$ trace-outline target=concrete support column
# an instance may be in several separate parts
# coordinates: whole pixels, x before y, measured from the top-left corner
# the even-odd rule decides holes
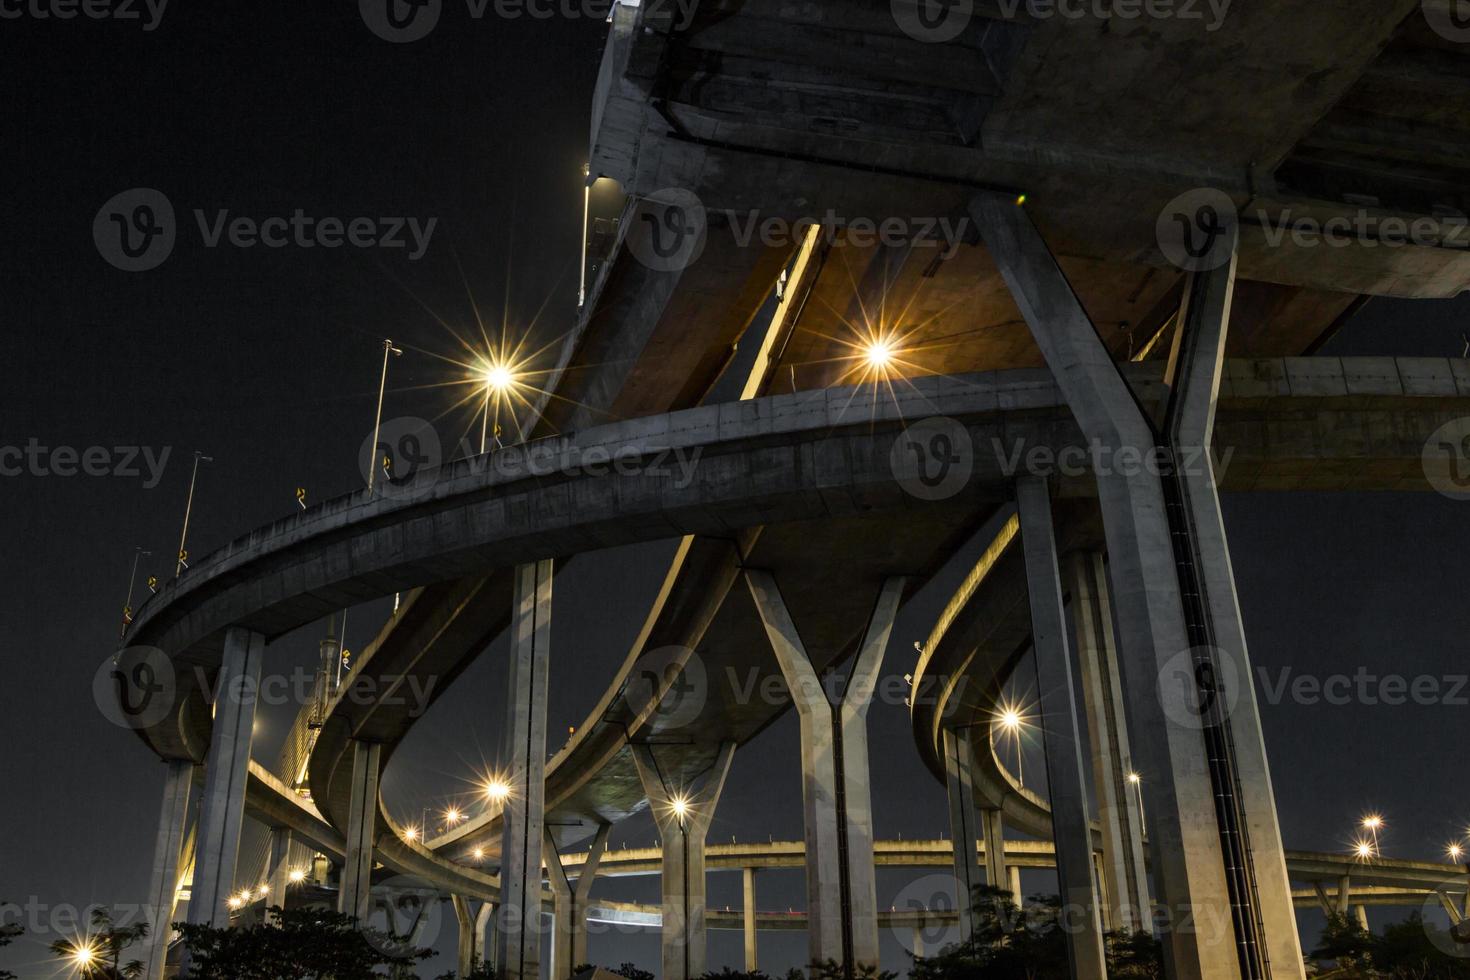
[[[497,906],[486,901],[480,908],[475,922],[476,954],[491,970],[498,968],[499,959],[498,955]]]
[[[172,760],[167,762],[162,803],[152,865],[147,907],[151,931],[145,948],[143,980],[162,980],[169,942],[172,935],[177,892],[181,877],[181,869],[192,785],[195,769],[193,762]]]
[[[943,734],[951,837],[953,848],[955,886],[960,942],[968,944],[974,937],[975,915],[974,890],[981,882],[977,843],[981,833],[974,800],[971,737],[968,729],[946,729]]]
[[[1354,921],[1357,926],[1367,932],[1370,928],[1366,910],[1366,906],[1359,904],[1352,907]]]
[[[215,696],[212,736],[207,756],[205,782],[196,836],[196,851],[188,921],[192,924],[223,926],[229,924],[228,902],[234,883],[242,827],[256,703],[265,640],[262,635],[236,626],[227,629]]]
[[[378,811],[381,747],[378,743],[353,742],[353,770],[344,861],[340,877],[338,900],[338,913],[355,917],[361,923],[366,923],[371,915],[371,880]]]
[[[574,881],[569,878],[563,866],[553,837],[549,829],[544,832],[545,862],[554,899],[553,980],[569,980],[576,968],[589,962],[587,950],[587,914],[591,891],[601,859],[605,851],[610,825],[602,824],[598,829],[587,857],[580,869],[579,877]]]
[[[1216,238],[1210,270],[1190,274],[1167,377],[1173,388],[1164,427],[1176,462],[1179,509],[1190,533],[1182,537],[1194,574],[1193,588],[1199,608],[1190,614],[1203,620],[1204,657],[1196,656],[1195,675],[1207,669],[1211,676],[1198,683],[1205,696],[1217,702],[1212,710],[1200,711],[1202,721],[1217,729],[1231,773],[1220,807],[1237,815],[1239,853],[1226,852],[1227,868],[1254,903],[1255,941],[1266,964],[1265,975],[1303,977],[1303,957],[1250,662],[1219,499],[1212,451],[1214,426],[1236,271],[1237,229],[1232,225]]]
[[[904,588],[904,579],[892,577],[883,583],[845,691],[835,705],[829,698],[770,572],[746,570],[746,580],[798,712],[801,728],[810,957],[813,962],[835,961],[848,970],[879,963],[877,911],[866,722],[866,715]]]
[[[484,958],[483,930],[482,923],[494,909],[490,903],[483,903],[477,910],[472,900],[461,895],[451,895],[458,928],[457,939],[457,972],[460,977],[466,976],[474,970],[476,963]]]
[[[1076,980],[1106,980],[1106,963],[1093,883],[1091,833],[1081,748],[1076,725],[1074,689],[1062,589],[1060,581],[1048,482],[1042,477],[1024,476],[1017,479],[1016,491],[1032,623],[1032,639],[1037,676],[1057,866],[1072,977]]]
[[[267,907],[278,906],[284,910],[287,906],[287,893],[292,884],[290,877],[292,870],[292,831],[287,828],[276,827],[271,829],[269,851],[267,879],[268,896]]]
[[[1128,779],[1133,772],[1103,556],[1096,552],[1071,554],[1067,562],[1067,576],[1071,594],[1082,691],[1088,727],[1094,788],[1102,837],[1101,902],[1109,929],[1135,931],[1152,929],[1138,796]]]
[[[755,886],[756,868],[746,866],[743,870],[743,921],[744,943],[744,967],[747,972],[754,972],[758,970],[757,908]]]
[[[1012,889],[1014,902],[1019,905],[1022,901],[1019,891],[1013,887],[1007,874],[1004,839],[1004,823],[1002,811],[998,809],[985,809],[978,812],[984,851],[986,882],[990,887],[998,889]]]
[[[1020,867],[1016,865],[1011,865],[1007,868],[1008,874],[1008,886],[1013,898],[1014,904],[1019,908],[1024,908],[1025,903],[1020,876]]]
[[[546,746],[546,716],[549,669],[553,565],[550,559],[519,566],[515,573],[512,647],[510,661],[506,740],[510,791],[504,805],[498,947],[499,963],[507,980],[534,980],[539,975],[542,931],[541,892]]]
[[[636,766],[661,838],[662,937],[662,980],[693,980],[706,972],[706,894],[705,851],[706,837],[735,752],[734,742],[722,743],[714,762],[697,787],[670,786],[660,770],[652,748],[646,744],[632,745]]]
[[[1216,809],[1216,788],[1201,726],[1189,709],[1201,696],[1195,685],[1160,684],[1160,678],[1191,657],[1191,634],[1186,622],[1164,486],[1158,474],[1147,467],[1113,467],[1096,474],[1121,644],[1123,679],[1149,797],[1149,827],[1166,967],[1171,980],[1235,980],[1249,967],[1247,976],[1256,977],[1254,947],[1236,930],[1249,924],[1250,910],[1237,905],[1226,872],[1223,835]],[[1056,262],[1022,207],[1012,197],[986,192],[972,199],[970,210],[995,261],[1085,436],[1115,460],[1119,452],[1152,453],[1157,445],[1153,429]],[[1300,956],[1293,961],[1272,961],[1277,976],[1304,976]]]

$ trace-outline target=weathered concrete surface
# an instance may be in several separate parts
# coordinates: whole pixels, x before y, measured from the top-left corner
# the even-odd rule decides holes
[[[1065,254],[1135,264],[1134,280],[1149,267],[1164,268],[1154,224],[1172,198],[1199,187],[1220,187],[1250,219],[1242,250],[1242,273],[1248,278],[1342,292],[1450,296],[1470,283],[1470,254],[1462,248],[1297,245],[1290,236],[1275,244],[1254,212],[1264,209],[1266,222],[1355,217],[1358,212],[1426,220],[1436,236],[1454,232],[1435,205],[1463,210],[1464,156],[1454,134],[1470,114],[1463,50],[1437,40],[1411,0],[1358,0],[1330,6],[1295,0],[1266,9],[1229,4],[1220,18],[1067,15],[1035,16],[1031,5],[978,4],[954,37],[940,44],[901,30],[890,3],[838,0],[797,4],[726,2],[699,5],[691,23],[626,10],[610,35],[594,105],[591,167],[640,197],[671,186],[695,192],[708,208],[786,216],[837,211],[841,218],[962,217],[968,196],[981,187],[1028,193],[1039,223]]]

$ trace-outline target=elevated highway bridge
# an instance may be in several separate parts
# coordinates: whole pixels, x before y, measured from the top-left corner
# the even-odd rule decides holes
[[[191,922],[226,922],[236,890],[289,867],[293,845],[331,860],[343,911],[364,914],[383,876],[413,875],[454,896],[467,924],[478,900],[503,920],[495,957],[512,978],[537,975],[542,902],[553,905],[562,967],[579,961],[593,876],[647,867],[653,856],[602,854],[606,827],[646,807],[681,847],[660,849],[665,977],[702,973],[704,927],[728,921],[705,909],[701,870],[741,856],[702,842],[731,755],[794,704],[801,716],[807,845],[756,859],[797,861],[807,870],[812,957],[856,964],[876,956],[872,833],[863,716],[894,615],[957,556],[984,553],[926,642],[910,693],[918,755],[950,789],[955,887],[1007,879],[1003,824],[1051,840],[1062,893],[1096,909],[1098,926],[1145,925],[1142,909],[1230,908],[1235,914],[1213,944],[1164,930],[1171,977],[1300,976],[1293,905],[1418,898],[1449,868],[1345,869],[1343,859],[1294,853],[1280,839],[1253,695],[1212,714],[1213,676],[1250,677],[1217,491],[1430,491],[1450,485],[1458,421],[1470,415],[1470,368],[1463,359],[1318,357],[1323,345],[1369,298],[1455,296],[1470,280],[1453,213],[1463,205],[1464,157],[1439,126],[1466,115],[1465,51],[1435,34],[1436,3],[1296,3],[1240,10],[1207,33],[1181,20],[1081,25],[983,3],[944,41],[915,28],[903,3],[731,3],[703,4],[682,27],[659,5],[616,5],[593,109],[591,177],[616,179],[629,200],[577,320],[550,364],[507,366],[529,407],[508,424],[510,445],[321,504],[238,538],[169,583],[137,613],[117,662],[123,683],[171,677],[135,727],[169,769],[151,890],[155,907],[170,911],[186,877]],[[395,822],[378,797],[378,776],[421,715],[396,694],[432,676],[435,698],[501,635],[512,636],[504,801],[427,842]],[[553,576],[580,555],[631,542],[665,542],[656,597],[630,650],[594,651],[607,691],[560,752],[545,753],[545,674]],[[401,600],[337,691],[304,712],[274,767],[250,758],[250,699],[210,696],[199,684],[228,692],[257,672],[270,640],[389,593]],[[1022,788],[997,760],[988,737],[998,694],[1026,651],[1068,696],[1075,644],[1090,759],[1048,743],[1050,799]],[[1148,841],[1122,792],[1131,730],[1152,774]],[[1192,724],[1155,687],[1179,653],[1196,684]],[[240,820],[247,813],[277,831],[270,858],[239,863]],[[1277,232],[1363,214],[1345,248]],[[788,689],[774,704],[728,687],[726,671]],[[1097,935],[1072,939],[1078,975],[1097,976]],[[1415,240],[1378,248],[1386,220],[1420,222]],[[692,710],[679,697],[693,657],[708,682]],[[811,682],[838,669],[852,678],[835,706]],[[1168,227],[1201,229],[1206,203],[1220,221],[1201,242],[1172,240]],[[874,242],[857,219],[897,220],[902,233]],[[194,831],[186,834],[197,767],[205,770]],[[1178,465],[1118,468],[1119,451]],[[1089,612],[1069,642],[1062,604]],[[147,969],[161,976],[167,932],[161,929]],[[1073,697],[1055,694],[1050,719],[1071,714]]]

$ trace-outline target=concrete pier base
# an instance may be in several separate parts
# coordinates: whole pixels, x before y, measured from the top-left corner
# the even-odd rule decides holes
[[[1014,887],[1007,870],[1005,855],[1003,813],[998,809],[985,809],[979,811],[978,815],[984,851],[985,881],[990,887],[1000,889],[1009,889],[1013,891],[1013,899],[1019,906],[1021,899],[1018,888]]]
[[[353,743],[353,776],[346,841],[346,851],[340,878],[338,898],[338,912],[355,918],[361,923],[367,923],[372,910],[371,878],[378,811],[378,789],[381,761],[381,745],[359,741]]]
[[[693,980],[706,972],[706,838],[736,749],[733,742],[722,744],[712,766],[695,786],[671,786],[661,772],[652,746],[634,745],[634,760],[660,836],[662,848],[661,882],[662,894],[662,980]]]
[[[1130,781],[1133,770],[1103,556],[1095,552],[1069,555],[1065,566],[1071,596],[1080,678],[1090,744],[1093,783],[1102,838],[1101,913],[1107,929],[1123,931],[1152,930],[1138,790]]]
[[[746,580],[799,715],[802,745],[810,956],[813,962],[835,961],[846,970],[878,964],[879,950],[866,715],[904,588],[903,578],[891,578],[883,583],[844,692],[835,704],[830,701],[782,597],[774,577],[767,571],[746,570]]]
[[[954,855],[955,896],[960,942],[970,942],[974,937],[975,912],[974,889],[982,883],[977,846],[981,832],[974,796],[972,776],[973,760],[969,730],[945,730],[943,736],[945,753],[946,783],[950,821],[950,832]]]
[[[756,900],[755,881],[756,869],[746,867],[743,871],[743,921],[744,963],[746,972],[755,972],[758,968],[758,938],[756,918],[757,907]]]
[[[1071,973],[1074,980],[1106,980],[1104,947],[1094,888],[1090,820],[1081,749],[1076,723],[1074,686],[1048,484],[1042,477],[1024,476],[1017,479],[1016,490],[1032,622],[1032,639],[1037,677],[1057,867]]]
[[[165,764],[165,779],[147,901],[150,931],[143,958],[143,980],[162,980],[176,907],[176,898],[181,878],[181,869],[195,765],[188,761],[170,761]]]
[[[499,965],[507,980],[534,980],[539,975],[543,924],[541,912],[541,886],[546,748],[546,721],[552,604],[552,562],[548,559],[517,567],[515,577],[507,720],[508,783],[511,790],[505,801],[502,839],[501,892],[497,941]]]
[[[265,643],[263,635],[236,627],[226,630],[221,666],[216,686],[213,729],[206,764],[205,781],[196,836],[196,851],[188,919],[191,924],[223,926],[229,923],[228,900],[234,888],[253,735],[256,702]]]
[[[267,873],[267,906],[278,906],[284,910],[287,906],[288,891],[292,884],[290,878],[292,870],[293,838],[291,830],[287,828],[276,827],[271,829]]]
[[[586,860],[581,864],[579,877],[573,880],[568,877],[560,859],[554,839],[549,829],[544,832],[544,856],[548,878],[554,898],[553,980],[569,980],[576,968],[589,962],[587,947],[587,915],[590,892],[596,878],[597,870],[606,846],[610,826],[605,824],[598,827]]]

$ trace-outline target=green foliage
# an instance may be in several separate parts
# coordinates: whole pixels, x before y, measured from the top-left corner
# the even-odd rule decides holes
[[[728,967],[724,967],[719,971],[708,971],[697,980],[773,980],[768,975],[758,970],[754,971],[742,971],[734,970]]]
[[[897,974],[893,972],[880,970],[876,964],[858,964],[856,968],[849,971],[836,961],[830,959],[824,962],[811,964],[808,970],[809,980],[896,980]]]
[[[1066,938],[1062,927],[1059,899],[1041,896],[1023,910],[1015,904],[1009,891],[982,885],[975,889],[975,937],[971,942],[949,945],[932,957],[916,958],[909,974],[911,980],[1067,980],[1070,976]],[[1163,976],[1161,946],[1147,933],[1109,933],[1105,938],[1110,979],[1155,980]]]
[[[190,980],[378,980],[380,966],[402,974],[410,965],[434,955],[433,951],[404,946],[400,940],[357,927],[354,917],[308,908],[289,910],[273,907],[266,912],[270,923],[233,928],[182,924],[178,927],[191,961]]]
[[[655,980],[653,973],[641,969],[632,963],[626,962],[619,966],[615,972],[627,980]]]
[[[25,930],[18,924],[5,924],[0,926],[0,948],[7,946]],[[0,980],[17,980],[16,975],[10,971],[0,970]]]
[[[454,971],[447,972],[439,976],[435,980],[501,980],[502,974],[493,967],[476,957],[470,972],[462,975]],[[575,975],[586,967],[579,967],[573,974]]]
[[[83,940],[57,940],[49,946],[54,954],[77,963],[75,974],[85,980],[131,980],[142,975],[144,965],[138,959],[123,963],[122,956],[125,950],[148,937],[150,928],[146,922],[129,927],[116,927],[109,909],[97,908],[92,912],[90,936]],[[76,959],[83,953],[89,958],[84,961]]]

